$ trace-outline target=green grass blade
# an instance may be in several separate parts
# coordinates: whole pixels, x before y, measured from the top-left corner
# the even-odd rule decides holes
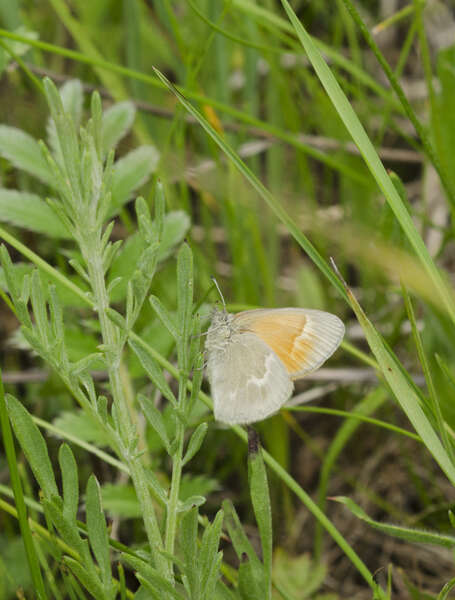
[[[364,512],[362,508],[349,498],[340,496],[331,499],[347,506],[350,511],[358,518],[366,522],[371,526],[386,534],[415,543],[426,543],[448,548],[455,548],[455,536],[445,534],[441,534],[437,532],[423,530],[413,529],[407,527],[374,521]]]
[[[21,532],[31,576],[35,591],[39,600],[46,600],[47,596],[41,572],[28,521],[26,507],[19,475],[13,437],[7,411],[2,379],[0,373],[0,419],[3,443],[10,473],[11,483],[14,492],[14,496],[18,517]]]
[[[441,299],[447,312],[455,324],[455,309],[453,295],[443,280],[432,259],[423,241],[419,235],[408,212],[384,167],[373,145],[350,103],[312,39],[299,20],[287,0],[281,0],[283,6],[314,69],[340,117],[357,146],[367,165],[395,215],[402,228],[433,283],[436,292]]]
[[[232,162],[240,172],[249,182],[256,191],[265,201],[282,223],[284,223],[294,238],[318,267],[345,299],[347,299],[345,291],[329,266],[309,240],[300,230],[282,206],[260,181],[225,140],[195,108],[168,80],[160,71],[154,69],[158,77],[178,99],[190,114],[194,116],[203,128]]]
[[[451,461],[449,456],[421,407],[421,401],[415,388],[396,356],[386,345],[381,336],[367,317],[351,290],[347,289],[351,305],[364,332],[369,345],[382,371],[383,375],[393,392],[400,405],[427,448],[453,485],[455,485],[455,467]]]

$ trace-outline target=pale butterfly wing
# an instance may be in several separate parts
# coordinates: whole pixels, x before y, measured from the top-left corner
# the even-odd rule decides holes
[[[211,350],[209,354],[207,367],[214,403],[214,414],[216,420],[229,424],[246,424],[261,420],[277,412],[292,394],[293,385],[283,363],[274,352],[255,333],[234,333],[228,344],[220,352],[215,349]]]
[[[343,338],[345,330],[343,322],[333,314],[313,309],[281,308],[283,309],[260,309],[241,312],[234,316],[234,324],[243,331],[247,331],[257,336],[276,353],[286,368],[288,375],[291,379],[298,379],[319,368],[337,349]]]

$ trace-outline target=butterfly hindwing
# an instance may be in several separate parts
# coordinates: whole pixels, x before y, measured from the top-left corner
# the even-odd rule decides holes
[[[284,309],[259,309],[238,313],[234,318],[235,323],[245,332],[251,332],[260,338],[280,359],[285,366],[289,377],[297,379],[318,368],[333,354],[343,339],[345,328],[341,320],[333,314],[322,311],[310,309],[282,308]]]
[[[277,412],[292,394],[293,386],[285,367],[277,356],[257,335],[246,332],[234,336],[223,352],[222,360],[213,353],[209,354],[208,365],[208,371],[214,403],[214,412],[216,420],[231,424],[241,423],[245,424],[261,420]]]

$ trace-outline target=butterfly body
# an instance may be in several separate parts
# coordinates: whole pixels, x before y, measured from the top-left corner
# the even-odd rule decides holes
[[[230,424],[246,424],[261,420],[275,413],[291,396],[293,389],[293,381],[316,369],[336,350],[344,334],[344,326],[338,317],[322,311],[306,309],[285,308],[281,309],[261,309],[246,311],[233,315],[224,310],[215,312],[207,334],[206,347],[208,356],[207,369],[213,397],[215,419]]]

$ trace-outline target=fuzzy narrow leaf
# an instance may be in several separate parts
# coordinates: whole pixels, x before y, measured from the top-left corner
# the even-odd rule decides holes
[[[153,146],[142,146],[130,152],[125,156],[116,162],[112,178],[112,193],[111,208],[108,215],[111,217],[118,213],[124,204],[129,201],[134,191],[146,182],[150,176],[156,169],[160,156],[158,150]]]
[[[177,259],[177,299],[179,327],[183,343],[186,343],[186,339],[189,333],[189,329],[192,312],[193,294],[193,258],[191,250],[188,244],[183,243],[179,251]]]
[[[156,570],[147,563],[131,555],[123,553],[122,556],[122,560],[131,566],[141,577],[144,584],[151,587],[151,589],[159,591],[163,594],[162,598],[177,600],[185,600],[183,596],[175,589],[173,585]]]
[[[198,554],[197,542],[198,534],[198,508],[195,506],[186,513],[182,519],[180,527],[180,546],[183,556],[185,568],[185,573],[189,586],[191,598],[198,598],[200,593],[200,575],[197,558]]]
[[[97,578],[78,562],[72,558],[64,555],[63,560],[64,564],[69,568],[79,581],[90,593],[95,598],[100,599],[104,599],[105,595],[103,587]]]
[[[83,101],[83,91],[81,82],[77,78],[66,82],[60,87],[59,92],[65,112],[70,115],[77,128],[81,122]],[[58,138],[55,123],[52,118],[49,118],[47,126],[48,143],[52,150],[54,156],[61,164],[62,160],[60,144]]]
[[[45,202],[37,195],[25,192],[0,188],[0,221],[9,223],[19,227],[55,238],[66,239],[70,237],[69,232],[46,202]]]
[[[251,561],[249,557],[246,555],[242,557],[242,561],[238,570],[238,589],[242,600],[262,600],[267,598],[266,588],[262,566],[255,561]]]
[[[224,500],[222,506],[225,516],[224,521],[236,553],[238,558],[241,559],[243,554],[247,554],[250,558],[250,559],[259,561],[253,547],[244,531],[234,506],[231,500]]]
[[[25,171],[36,177],[46,184],[52,185],[53,177],[43,156],[38,142],[32,137],[25,132],[17,128],[4,125],[0,125],[0,156],[10,161],[17,169]]]
[[[186,452],[183,458],[183,465],[187,464],[195,455],[199,450],[202,444],[208,429],[208,426],[205,422],[200,424],[193,433],[188,444]]]
[[[199,495],[195,495],[189,497],[182,502],[180,502],[177,508],[177,512],[184,513],[191,509],[194,506],[198,507],[202,505],[206,502],[206,497]]]
[[[39,333],[40,340],[46,347],[49,340],[49,334],[51,334],[50,328],[47,315],[46,300],[46,296],[43,287],[43,283],[38,269],[34,269],[32,273],[30,294],[31,302],[36,323],[36,327]]]
[[[124,137],[131,127],[134,121],[135,115],[135,106],[131,101],[126,101],[115,104],[103,112],[102,120],[102,149],[103,155],[106,155],[110,149],[115,147],[120,140]]]
[[[176,341],[179,339],[179,335],[177,327],[175,320],[173,316],[157,297],[152,295],[150,298],[150,303],[165,327]]]
[[[160,439],[169,455],[170,453],[170,442],[164,422],[162,414],[154,404],[153,401],[141,394],[138,395],[138,400],[142,410],[148,422]]]
[[[69,446],[65,443],[60,446],[59,453],[59,461],[62,478],[63,494],[63,516],[70,522],[76,524],[76,517],[78,508],[79,496],[79,486],[77,466],[74,456]]]
[[[168,493],[162,485],[155,474],[151,469],[146,472],[147,481],[149,485],[150,490],[157,501],[161,503],[163,507],[167,505],[168,497]]]
[[[108,588],[112,583],[112,579],[109,552],[109,542],[105,518],[101,505],[101,500],[100,487],[96,477],[92,474],[89,479],[87,484],[86,503],[86,509],[87,529],[91,547],[100,568],[104,585]]]
[[[135,340],[129,339],[128,342],[130,346],[138,358],[152,381],[162,394],[167,399],[175,406],[177,403],[176,399],[165,378],[161,369],[157,364],[155,360],[146,347],[142,345]]]
[[[6,398],[8,413],[16,436],[19,442],[36,479],[42,490],[45,497],[49,499],[54,496],[58,496],[58,491],[47,448],[45,441],[38,428],[34,423],[30,415],[18,400],[7,393]]]
[[[218,576],[215,568],[218,562],[218,551],[224,516],[224,511],[219,509],[213,521],[205,530],[202,538],[198,561],[200,566],[201,580],[201,589],[205,591],[210,580]]]
[[[347,291],[351,305],[364,332],[369,345],[378,363],[385,378],[399,403],[427,448],[451,482],[455,486],[455,468],[436,433],[421,407],[419,398],[411,381],[408,380],[400,363],[394,354],[385,344],[382,338],[368,319],[354,295],[348,288]]]
[[[272,589],[271,584],[273,548],[272,547],[272,516],[269,489],[266,471],[259,442],[258,434],[252,429],[249,430],[248,457],[248,469],[250,492],[254,511],[260,534],[264,567],[266,594],[266,598],[271,598]]]
[[[455,536],[426,530],[421,530],[385,523],[375,521],[368,516],[363,509],[352,500],[346,497],[340,496],[331,498],[331,499],[345,505],[355,516],[364,521],[374,528],[386,534],[415,543],[424,543],[436,545],[449,548],[455,548]]]
[[[59,497],[54,496],[51,500],[44,499],[42,500],[43,506],[48,517],[64,541],[76,551],[80,556],[82,561],[89,555],[88,548],[88,544],[86,540],[82,540],[79,534],[77,524],[65,518],[62,511],[61,500]]]

